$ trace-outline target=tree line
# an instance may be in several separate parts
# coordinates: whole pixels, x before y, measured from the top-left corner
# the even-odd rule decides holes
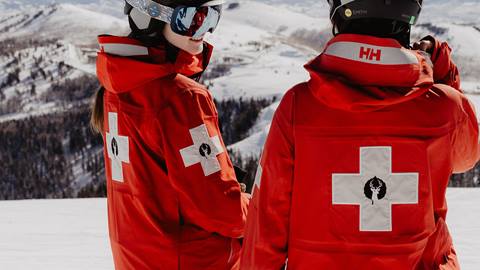
[[[93,134],[89,126],[90,113],[88,104],[80,104],[61,111],[15,120],[0,122],[0,188],[0,200],[23,199],[96,197],[106,197],[106,190],[102,141],[101,136]],[[237,142],[247,137],[249,131],[254,124],[261,110],[271,104],[275,99],[255,99],[231,99],[216,102],[220,117],[220,123],[222,134],[227,145]],[[245,157],[238,153],[230,151],[230,157],[235,165],[243,168],[247,172],[246,177],[241,181],[251,187],[254,180],[258,162],[258,157]],[[450,186],[461,187],[480,187],[480,165],[478,165],[468,173],[453,175],[450,182]]]
[[[0,165],[0,200],[55,198],[100,197],[106,196],[106,190],[102,141],[101,136],[93,134],[89,126],[90,110],[88,103],[71,107],[67,109],[43,115],[33,116],[22,119],[0,122]],[[236,102],[232,100],[217,102],[217,106],[222,113],[221,124],[223,130],[227,136],[227,140],[233,143],[245,137],[263,107],[268,106],[273,100],[262,99],[258,100],[241,99]],[[256,160],[252,159],[247,162],[238,154],[234,154],[231,159],[240,166],[248,164],[249,177],[253,177]],[[70,81],[67,88],[76,84]]]
[[[88,106],[84,105],[65,111],[4,122],[0,123],[0,163],[0,199],[6,200],[13,199],[67,198],[76,197],[75,182],[79,176],[94,175],[100,166],[91,166],[82,171],[78,164],[91,163],[100,164],[100,159],[92,160],[89,149],[100,149],[102,141],[90,132],[88,127],[89,111]]]

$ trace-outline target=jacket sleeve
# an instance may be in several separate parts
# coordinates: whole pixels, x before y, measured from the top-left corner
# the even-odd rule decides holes
[[[252,200],[250,204],[241,262],[241,269],[249,270],[260,269],[280,269],[285,263],[287,256],[290,211],[294,164],[293,125],[293,105],[294,95],[291,90],[284,97],[274,116],[256,176]]]
[[[463,117],[459,122],[453,134],[453,150],[452,152],[453,168],[454,173],[462,173],[474,167],[480,158],[479,137],[479,127],[474,107],[467,97],[462,94],[461,97],[461,109]]]
[[[448,85],[460,91],[460,77],[458,69],[451,57],[451,49],[446,42],[441,42],[433,37],[432,36],[428,36],[423,39],[425,40],[429,40],[434,43],[434,46],[431,58],[434,66],[434,82]]]
[[[222,139],[218,123],[218,116],[212,98],[206,89],[184,91],[174,98],[166,112],[162,114],[159,123],[163,137],[163,149],[170,181],[178,196],[180,214],[184,222],[198,226],[207,231],[217,233],[227,237],[238,238],[243,237],[245,223],[248,204],[248,198],[241,193],[239,184],[236,179],[233,167]]]

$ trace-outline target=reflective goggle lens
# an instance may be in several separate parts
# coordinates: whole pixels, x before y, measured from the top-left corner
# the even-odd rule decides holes
[[[171,23],[172,30],[176,33],[185,36],[189,36],[195,38],[200,38],[208,32],[213,32],[218,24],[221,14],[221,5],[216,6],[189,7],[183,6],[177,7],[173,13]]]

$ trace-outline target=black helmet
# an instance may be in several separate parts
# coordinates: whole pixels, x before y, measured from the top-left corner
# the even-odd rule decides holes
[[[185,6],[200,6],[212,0],[152,0],[152,1],[162,5],[170,7]],[[128,14],[129,12],[133,7],[127,2],[125,2],[125,14]]]
[[[414,25],[417,21],[422,8],[422,0],[328,0],[330,7],[330,17],[333,23],[339,20],[348,21],[367,18],[386,19],[407,23],[410,25]]]
[[[131,5],[126,1],[125,2],[124,13],[129,16],[130,27],[132,31],[131,35],[132,37],[152,39],[153,37],[155,42],[155,36],[159,36],[157,34],[162,31],[165,24],[164,22],[154,19],[137,10]],[[174,8],[178,6],[200,6],[213,0],[150,0],[162,5]],[[149,1],[143,0],[137,0],[141,3],[144,4]],[[161,38],[161,34],[159,37]]]
[[[339,33],[349,33],[368,34],[381,37],[388,37],[397,38],[404,45],[408,45],[409,41],[411,25],[416,23],[421,12],[423,0],[328,0],[330,7],[330,18],[334,27],[334,34]]]

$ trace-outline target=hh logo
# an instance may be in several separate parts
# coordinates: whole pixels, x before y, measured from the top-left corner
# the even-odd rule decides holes
[[[381,55],[382,51],[380,49],[366,48],[362,46],[360,49],[359,55],[360,59],[368,60],[373,61],[381,61]]]

